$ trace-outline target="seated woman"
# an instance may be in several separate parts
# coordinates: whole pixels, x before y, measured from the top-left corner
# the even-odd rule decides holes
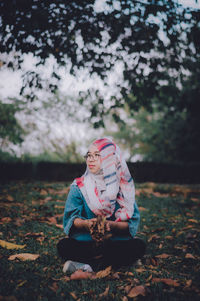
[[[60,256],[67,261],[64,266],[63,271],[73,271],[77,269],[85,269],[90,271],[100,269],[110,265],[117,267],[130,264],[143,256],[145,252],[145,243],[140,239],[135,237],[138,227],[140,219],[140,214],[135,199],[135,192],[134,183],[124,159],[118,146],[111,140],[107,138],[95,140],[91,145],[86,155],[86,162],[87,166],[86,171],[82,177],[75,179],[71,186],[66,202],[63,221],[64,227],[64,231],[67,236],[58,242],[57,248]],[[97,221],[98,216],[105,217],[104,221],[105,231],[110,234],[108,239],[98,244],[93,238],[91,230]]]

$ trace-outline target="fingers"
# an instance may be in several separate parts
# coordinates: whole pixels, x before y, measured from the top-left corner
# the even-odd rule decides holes
[[[111,230],[110,223],[107,221],[105,225],[106,232],[110,232]]]

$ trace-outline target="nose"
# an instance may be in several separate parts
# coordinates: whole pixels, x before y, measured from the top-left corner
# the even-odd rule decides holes
[[[95,161],[94,156],[91,155],[89,158],[89,161]]]

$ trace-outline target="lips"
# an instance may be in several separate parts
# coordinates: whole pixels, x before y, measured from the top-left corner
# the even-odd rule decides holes
[[[89,165],[89,168],[91,168],[95,167],[95,165]]]

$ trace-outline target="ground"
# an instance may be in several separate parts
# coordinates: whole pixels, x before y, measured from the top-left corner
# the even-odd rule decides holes
[[[138,235],[147,242],[147,253],[140,264],[122,268],[116,271],[110,268],[93,275],[91,279],[77,280],[72,280],[69,275],[64,275],[62,271],[63,262],[57,257],[56,244],[64,235],[62,227],[62,217],[69,183],[23,182],[13,182],[0,185],[0,300],[11,301],[34,300],[91,300],[118,300],[122,301],[133,300],[150,300],[154,301],[171,300],[190,300],[194,301],[200,299],[200,226],[200,185],[180,185],[147,183],[141,184],[136,184],[136,198],[141,214],[141,223]],[[25,254],[19,259],[11,255]],[[24,260],[32,254],[30,260]]]

